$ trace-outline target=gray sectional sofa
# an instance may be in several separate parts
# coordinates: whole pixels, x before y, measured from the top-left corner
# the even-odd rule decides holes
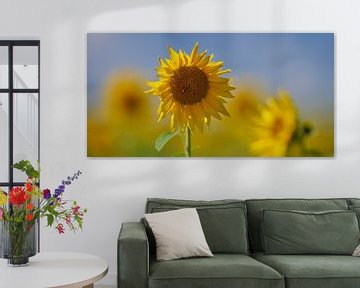
[[[202,201],[159,199],[148,199],[146,205],[146,213],[162,212],[176,209],[193,207],[197,209],[206,239],[214,257],[184,259],[160,262],[155,260],[156,249],[154,236],[143,220],[137,223],[123,223],[118,240],[118,288],[125,288],[244,288],[354,288],[360,287],[360,257],[351,256],[359,241],[359,229],[357,217],[360,212],[360,199],[344,199],[271,199]]]

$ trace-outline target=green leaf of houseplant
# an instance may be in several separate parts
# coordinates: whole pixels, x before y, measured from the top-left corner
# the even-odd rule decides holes
[[[54,216],[50,214],[47,215],[47,220],[48,224],[47,222],[48,226],[50,226],[51,227],[54,221]]]
[[[13,167],[27,174],[28,177],[31,178],[38,180],[40,177],[40,173],[39,169],[37,170],[33,167],[30,161],[26,160],[22,160],[18,162],[14,164],[13,163]]]
[[[155,148],[158,152],[161,151],[164,146],[172,139],[176,136],[179,135],[180,131],[179,129],[172,132],[167,132],[163,133],[156,139],[155,144]]]

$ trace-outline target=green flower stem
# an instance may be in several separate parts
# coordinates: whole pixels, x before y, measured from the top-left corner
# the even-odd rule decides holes
[[[185,153],[186,157],[191,157],[191,131],[189,127],[187,127],[185,133]]]
[[[11,244],[11,254],[13,258],[20,258],[25,256],[27,251],[27,239],[28,233],[26,230],[26,223],[22,223],[22,222],[18,223],[14,222],[12,223],[8,223],[9,227],[10,238]]]

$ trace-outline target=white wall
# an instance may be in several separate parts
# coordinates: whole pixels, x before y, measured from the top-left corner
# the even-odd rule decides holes
[[[1,108],[6,105],[7,107],[7,102],[5,105],[5,101],[0,95],[0,135],[7,135],[8,133],[8,117],[4,110]],[[0,137],[0,163],[8,163],[8,153],[3,151],[8,151],[8,139],[4,137]],[[1,169],[0,172],[0,180],[1,182],[8,178],[8,171],[6,170]],[[5,165],[1,165],[1,168],[6,167]]]
[[[228,198],[286,197],[329,197],[360,196],[360,177],[359,173],[360,157],[360,39],[360,1],[356,0],[197,0],[103,0],[99,1],[81,0],[21,0],[0,0],[0,37],[4,39],[41,39],[41,146],[42,182],[44,186],[54,187],[66,175],[78,169],[84,172],[80,180],[69,189],[67,195],[76,199],[89,209],[83,233],[60,236],[46,229],[42,230],[42,251],[76,251],[96,254],[106,258],[110,265],[109,275],[102,283],[116,284],[116,240],[121,223],[125,221],[137,221],[142,215],[146,197],[157,197],[205,199]],[[86,151],[86,33],[92,31],[270,31],[324,31],[336,33],[336,157],[332,159],[163,159],[87,159]]]

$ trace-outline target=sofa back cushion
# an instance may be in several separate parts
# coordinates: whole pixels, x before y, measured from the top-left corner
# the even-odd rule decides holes
[[[348,199],[349,210],[351,211],[355,211],[357,215],[359,227],[360,229],[360,199],[356,198],[348,198],[347,201]]]
[[[263,251],[261,243],[261,224],[261,210],[267,209],[284,210],[312,211],[319,211],[342,210],[348,210],[348,205],[346,199],[256,199],[252,200],[246,200],[246,203],[248,216],[247,218],[249,226],[250,243],[253,252]]]
[[[352,254],[359,243],[359,236],[360,236],[357,217],[355,212],[344,210],[336,211],[314,212],[293,211],[283,210],[262,210],[262,236],[263,248],[266,254],[273,255],[288,254],[286,255],[309,254],[349,255],[353,255]]]
[[[249,249],[247,233],[247,216],[245,202],[240,200],[227,200],[205,201],[181,200],[167,199],[151,198],[147,200],[145,213],[151,213],[162,212],[184,208],[196,208],[199,216],[204,234],[211,251],[214,253],[228,253],[247,254],[249,253]],[[151,242],[155,241],[148,228],[149,240]],[[154,243],[150,243],[151,247],[154,248]]]
[[[348,204],[350,207],[353,206],[360,206],[360,198],[348,198],[347,200]]]

